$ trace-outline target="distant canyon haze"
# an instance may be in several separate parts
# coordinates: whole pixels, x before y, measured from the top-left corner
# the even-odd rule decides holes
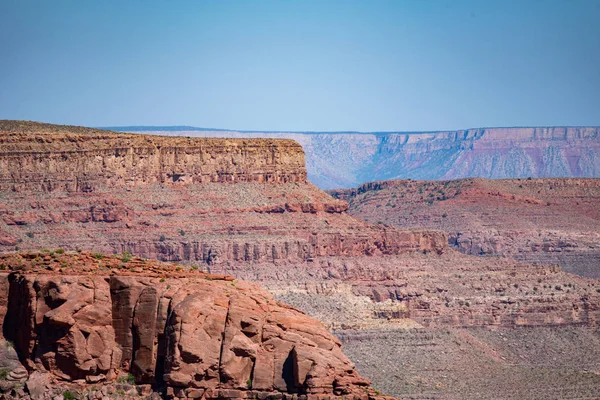
[[[287,138],[296,140],[305,150],[309,181],[324,189],[346,188],[355,187],[366,182],[391,179],[408,179],[431,180],[479,177],[492,179],[513,178],[579,177],[600,178],[600,127],[525,127],[468,129],[452,131],[416,132],[270,132],[209,129],[184,126],[154,127],[146,126],[108,127],[112,130],[163,135],[200,137],[269,138]]]

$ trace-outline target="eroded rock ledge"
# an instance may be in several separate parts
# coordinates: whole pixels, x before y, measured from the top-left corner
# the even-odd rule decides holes
[[[82,249],[112,253],[130,252],[139,256],[169,261],[214,265],[232,262],[311,262],[315,257],[345,255],[387,255],[417,251],[443,253],[447,247],[447,235],[434,231],[400,231],[390,228],[366,223],[346,215],[347,203],[333,198],[306,181],[303,149],[293,140],[261,139],[207,139],[126,134],[87,128],[18,121],[0,121],[0,237],[0,252],[46,248]]]
[[[307,182],[303,148],[295,141],[284,139],[218,139],[154,136],[119,133],[88,128],[54,125],[20,121],[0,121],[0,190],[22,191],[26,190],[49,191],[91,192],[101,187],[132,186],[154,183],[167,183],[180,185],[211,182]]]
[[[366,399],[377,396],[367,380],[360,377],[352,364],[342,352],[339,341],[321,324],[297,310],[273,300],[270,294],[254,284],[235,280],[228,276],[206,274],[195,270],[184,271],[177,265],[85,253],[63,254],[59,252],[4,255],[0,263],[3,271],[0,281],[8,279],[9,285],[0,285],[0,316],[4,315],[3,304],[7,306],[3,326],[4,337],[12,342],[28,374],[43,375],[48,384],[79,383],[81,387],[113,382],[121,375],[130,373],[138,384],[149,385],[170,398],[280,398],[284,394],[289,398],[321,399],[327,397]]]

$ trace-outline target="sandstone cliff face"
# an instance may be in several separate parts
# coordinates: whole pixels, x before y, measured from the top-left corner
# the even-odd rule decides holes
[[[444,233],[421,231],[405,232],[367,224],[346,215],[347,203],[334,199],[307,182],[302,147],[290,140],[195,139],[134,135],[80,128],[8,121],[0,125],[0,250],[54,248],[83,249],[115,253],[127,251],[144,257],[209,265],[230,262],[305,261],[324,256],[397,254],[407,251],[428,251],[443,252],[447,246]]]
[[[221,132],[194,130],[187,131],[175,130],[152,131],[160,134],[199,136],[292,138],[300,143],[306,151],[309,180],[324,189],[357,186],[364,182],[387,179],[452,179],[468,177],[499,178],[554,177],[600,177],[600,127],[550,127],[545,128],[488,128],[438,132],[327,133]]]
[[[340,350],[340,342],[319,323],[294,309],[274,301],[270,295],[256,285],[234,280],[230,277],[203,274],[192,270],[182,272],[180,267],[146,262],[136,259],[125,262],[117,258],[95,258],[90,254],[64,254],[32,253],[1,257],[3,268],[16,271],[8,276],[9,292],[0,292],[0,299],[8,299],[7,312],[3,325],[4,335],[13,342],[21,361],[30,372],[50,373],[50,379],[72,382],[82,379],[93,384],[114,381],[120,371],[131,372],[138,384],[152,384],[158,389],[163,388],[170,397],[187,398],[241,398],[286,393],[309,396],[316,399],[320,396],[348,396],[366,399],[375,393]],[[52,269],[60,269],[58,276]]]
[[[140,184],[161,183],[186,184],[212,182],[305,182],[304,152],[297,143],[287,140],[264,140],[172,138],[126,134],[79,128],[10,121],[2,121],[0,125],[0,145],[2,152],[0,159],[0,191],[40,190],[45,191],[61,190],[71,192],[90,192],[100,187],[133,186]]]
[[[596,179],[548,179],[492,180],[474,179],[450,181],[383,181],[367,183],[353,189],[330,191],[336,198],[349,201],[351,214],[371,222],[382,221],[403,228],[439,229],[448,232],[450,245],[464,253],[476,255],[507,255],[522,261],[550,264],[559,264],[567,271],[590,277],[600,278],[600,180]]]

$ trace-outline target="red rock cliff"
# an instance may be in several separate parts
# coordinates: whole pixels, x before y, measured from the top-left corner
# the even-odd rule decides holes
[[[0,124],[0,212],[0,250],[55,248],[95,250],[110,253],[130,252],[137,255],[164,260],[212,264],[231,262],[306,261],[316,257],[342,255],[383,255],[414,251],[443,252],[447,245],[444,233],[425,231],[402,231],[369,224],[346,215],[347,203],[332,198],[306,181],[303,150],[296,142],[288,140],[238,139],[196,139],[127,134],[76,127],[6,121]]]
[[[215,182],[306,182],[306,171],[304,165],[304,153],[300,145],[293,141],[284,139],[222,139],[176,138],[118,133],[92,129],[13,121],[0,121],[0,190],[38,190],[49,191],[58,190],[90,192],[103,186],[113,187],[155,183],[172,183],[181,184]]]
[[[2,257],[0,261],[5,269],[14,271],[9,277],[9,292],[0,293],[0,299],[8,297],[7,315],[3,327],[7,339],[12,340],[22,362],[30,373],[43,374],[47,380],[70,382],[81,380],[95,384],[115,381],[120,371],[132,373],[137,384],[152,384],[171,398],[248,398],[288,394],[316,399],[326,396],[350,396],[356,399],[366,399],[376,395],[369,382],[359,376],[353,365],[341,351],[340,342],[321,324],[298,311],[273,300],[272,296],[254,284],[234,280],[230,277],[205,274],[194,270],[183,272],[180,267],[135,259],[126,261],[116,258],[101,258],[86,254],[67,254],[32,253]],[[61,268],[58,275],[53,268]]]

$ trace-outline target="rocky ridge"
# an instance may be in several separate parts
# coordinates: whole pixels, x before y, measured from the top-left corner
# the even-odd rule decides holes
[[[310,399],[345,397],[364,399],[378,397],[341,351],[339,341],[321,324],[297,310],[276,301],[257,285],[174,265],[128,257],[106,257],[98,254],[53,252],[11,254],[0,257],[1,281],[10,283],[1,292],[4,336],[10,341],[26,371],[19,366],[8,369],[11,383],[21,382],[29,376],[40,384],[30,383],[29,396],[40,399],[56,391],[55,387],[81,392],[90,391],[90,385],[100,385],[116,381],[120,375],[139,385],[148,396],[153,388],[170,398],[275,398]],[[10,383],[2,387],[10,390]]]
[[[438,229],[447,232],[450,246],[466,254],[510,256],[524,262],[550,264],[558,264],[567,271],[600,279],[600,179],[542,179],[522,179],[500,180],[469,179],[449,181],[416,181],[406,180],[370,182],[353,189],[329,191],[333,196],[349,202],[349,213],[370,222],[380,222],[402,228]]]
[[[128,252],[148,258],[213,265],[227,262],[304,261],[327,255],[394,254],[417,250],[443,252],[447,246],[444,233],[432,231],[402,231],[370,225],[345,214],[347,203],[333,199],[307,182],[302,148],[291,140],[189,139],[123,134],[84,128],[8,121],[0,126],[0,251],[48,248],[85,249],[114,253]]]
[[[85,128],[16,121],[0,121],[0,145],[2,152],[0,159],[0,190],[17,192],[26,190],[41,191],[91,192],[97,187],[119,187],[168,182],[182,185],[196,183],[221,182],[305,182],[304,153],[301,147],[293,141],[258,139],[248,140],[173,138],[127,134]]]

